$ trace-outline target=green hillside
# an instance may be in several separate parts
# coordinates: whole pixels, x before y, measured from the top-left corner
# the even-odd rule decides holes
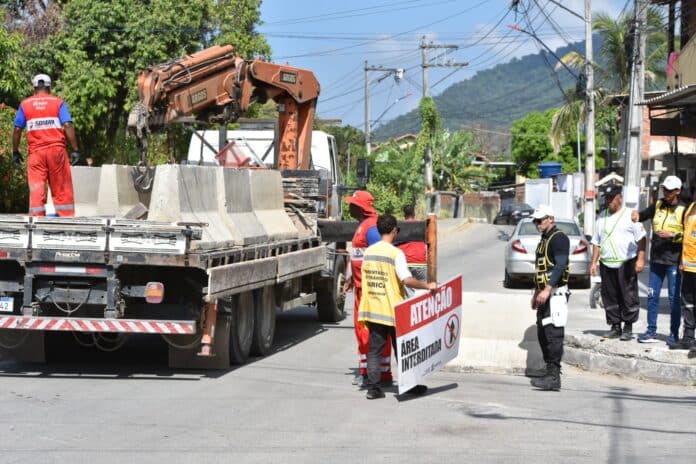
[[[562,105],[564,100],[550,67],[556,64],[555,58],[546,52],[513,59],[509,62],[476,73],[473,77],[452,85],[442,92],[433,97],[442,116],[444,126],[451,130],[469,129],[476,128],[487,142],[489,151],[498,152],[505,150],[507,146],[506,137],[498,135],[495,131],[506,132],[513,122],[531,111],[541,111]],[[407,133],[418,133],[420,126],[420,119],[417,109],[389,121],[374,131],[375,139],[382,141]],[[566,70],[562,69],[555,73],[564,89],[575,88],[575,80]],[[572,50],[584,53],[584,41],[554,51],[559,58]],[[599,56],[599,36],[594,37],[595,56]],[[545,61],[544,55],[550,64]]]

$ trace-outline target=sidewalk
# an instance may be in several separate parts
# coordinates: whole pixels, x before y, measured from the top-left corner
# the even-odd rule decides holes
[[[670,350],[666,343],[666,339],[669,329],[668,299],[663,296],[658,317],[658,332],[661,342],[648,344],[637,343],[637,335],[646,331],[647,312],[645,299],[641,297],[641,310],[638,322],[633,325],[634,338],[630,341],[603,338],[602,334],[608,330],[603,309],[589,309],[589,302],[571,302],[572,311],[566,336],[564,358],[565,362],[590,371],[626,376],[659,383],[696,386],[696,352],[681,350]]]
[[[459,356],[446,366],[446,370],[499,372],[538,375],[545,367],[537,341],[535,319],[535,312],[530,309],[531,291],[488,293],[465,292],[463,300],[463,317]],[[659,383],[696,386],[696,352],[669,350],[666,343],[641,344],[637,342],[637,335],[646,329],[646,311],[642,308],[639,320],[634,326],[634,338],[630,341],[604,339],[601,335],[608,330],[603,309],[589,309],[589,290],[575,290],[571,295],[563,361],[583,369],[599,373],[620,375]],[[658,333],[664,335],[668,333],[669,316],[666,312],[666,299],[663,299],[664,310],[658,316]],[[646,304],[643,298],[642,307]]]

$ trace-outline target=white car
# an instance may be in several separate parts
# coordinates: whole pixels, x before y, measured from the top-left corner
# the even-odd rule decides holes
[[[506,245],[505,252],[505,272],[503,285],[507,288],[513,287],[516,282],[525,283],[530,286],[534,284],[535,266],[535,252],[541,237],[531,218],[524,218],[518,223]],[[570,280],[584,288],[590,288],[591,245],[583,235],[578,225],[573,219],[557,219],[555,221],[557,227],[569,237],[570,245]]]

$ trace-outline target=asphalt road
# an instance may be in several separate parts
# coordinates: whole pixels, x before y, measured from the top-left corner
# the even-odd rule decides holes
[[[428,381],[429,393],[423,397],[397,397],[393,388],[383,400],[368,401],[352,382],[356,360],[351,317],[337,325],[319,325],[311,309],[300,309],[280,316],[275,354],[229,371],[176,371],[165,368],[166,354],[161,345],[142,341],[131,344],[125,352],[102,356],[78,354],[42,367],[0,362],[0,463],[123,463],[234,462],[251,463],[402,462],[533,462],[539,459],[565,462],[650,463],[693,459],[696,447],[696,388],[663,386],[564,369],[562,392],[537,392],[526,377],[446,372],[435,373]],[[465,290],[526,292],[530,290],[502,290],[502,241],[498,240],[498,227],[442,224],[440,246],[440,280],[462,272]]]

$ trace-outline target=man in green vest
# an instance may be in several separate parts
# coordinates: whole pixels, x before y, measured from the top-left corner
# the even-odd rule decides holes
[[[438,283],[421,281],[413,277],[408,267],[404,253],[393,245],[399,230],[394,215],[384,214],[377,219],[377,228],[382,240],[367,248],[364,255],[361,272],[363,287],[363,292],[359,308],[358,323],[367,325],[369,332],[369,351],[367,359],[367,399],[377,399],[385,396],[380,386],[381,359],[383,350],[389,336],[391,336],[395,356],[398,352],[396,346],[395,315],[394,307],[406,298],[404,286],[418,289],[435,290]],[[423,385],[418,385],[407,392],[412,394],[423,395],[428,389]]]

